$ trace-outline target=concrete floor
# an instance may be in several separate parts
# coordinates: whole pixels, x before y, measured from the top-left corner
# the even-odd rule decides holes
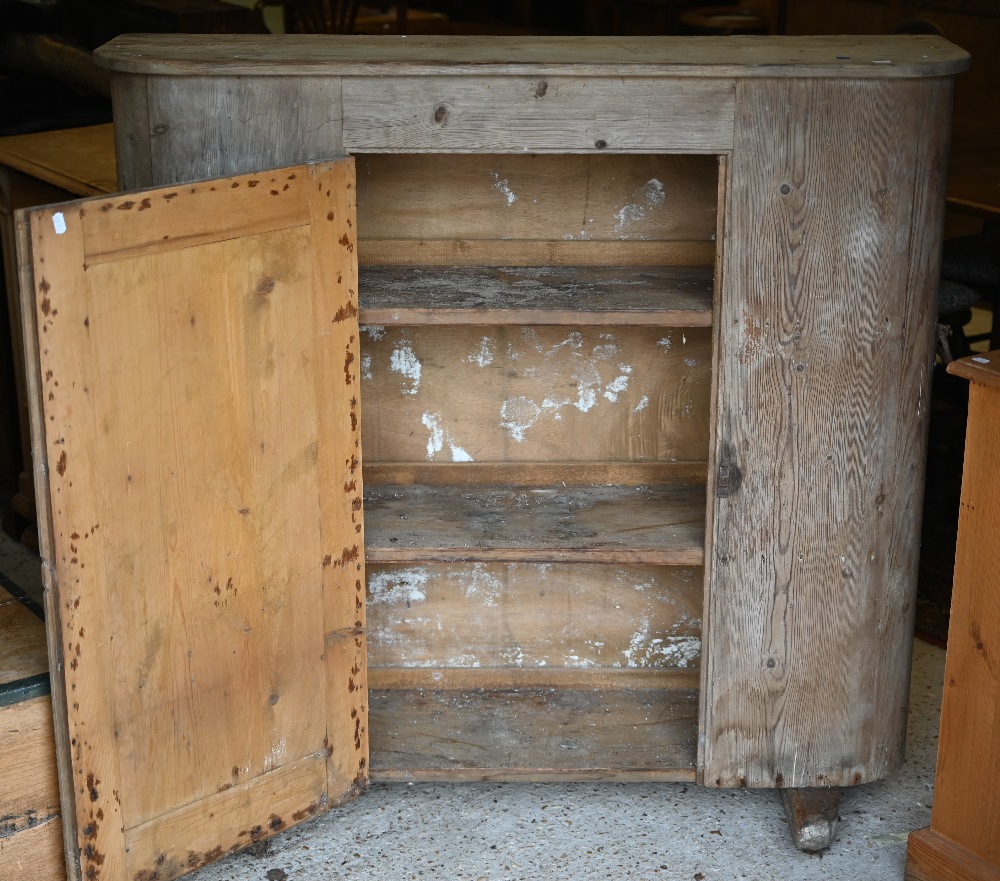
[[[256,853],[237,854],[188,876],[194,881],[336,881],[340,879],[390,881],[430,879],[581,881],[588,879],[669,879],[679,881],[808,881],[831,878],[840,881],[901,881],[908,833],[929,823],[945,652],[919,641],[915,643],[907,759],[901,769],[886,781],[846,791],[842,801],[840,838],[822,855],[802,855],[791,844],[778,798],[770,791],[721,791],[676,784],[489,784],[377,785],[356,801],[276,837]],[[0,569],[32,592],[38,592],[37,560],[5,538],[0,539]]]

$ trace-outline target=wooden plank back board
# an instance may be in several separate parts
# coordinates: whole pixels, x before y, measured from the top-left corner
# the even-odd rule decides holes
[[[61,787],[66,810],[69,875],[103,880],[171,878],[289,826],[350,796],[365,784],[367,772],[363,546],[357,402],[357,315],[353,160],[343,160],[35,209],[18,214],[41,533],[46,580],[57,736],[61,738]]]

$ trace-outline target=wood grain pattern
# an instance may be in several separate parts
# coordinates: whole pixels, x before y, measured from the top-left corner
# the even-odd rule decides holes
[[[743,486],[726,498],[715,498],[710,583],[705,628],[703,729],[706,738],[702,776],[705,784],[796,787],[850,785],[882,777],[901,760],[905,731],[908,677],[938,258],[935,237],[940,228],[946,146],[934,132],[946,130],[951,90],[947,81],[893,84],[774,81],[741,85],[726,207],[716,463],[738,467]]]
[[[905,881],[1000,881],[1000,870],[948,838],[937,833],[931,829],[913,831],[908,837],[905,873]]]
[[[0,685],[48,672],[48,665],[44,623],[39,618],[0,586]]]
[[[517,241],[578,242],[710,242],[716,231],[716,192],[717,166],[713,157],[657,155],[504,155],[489,152],[489,143],[480,142],[480,155],[427,154],[367,155],[358,159],[359,236],[370,245],[376,240]],[[628,250],[609,262],[620,266]],[[553,133],[553,143],[561,143]]]
[[[367,462],[420,461],[488,462],[539,461],[586,462],[695,461],[707,459],[711,365],[710,332],[707,328],[448,326],[389,327],[369,325],[362,328],[361,374],[364,448]]]
[[[428,668],[406,667],[373,667],[369,668],[369,684],[373,690],[436,690],[489,691],[556,688],[583,691],[587,689],[633,690],[670,689],[697,690],[699,676],[697,668],[556,667],[448,667]]]
[[[253,172],[274,167],[343,156],[339,80],[311,76],[250,80],[237,76],[184,77],[156,77],[140,82],[114,82],[114,95],[124,112],[115,116],[119,163],[119,183],[123,190]]]
[[[107,124],[69,129],[60,131],[11,136],[0,138],[0,164],[32,176],[75,195],[86,196],[116,191],[115,147],[113,125]]]
[[[672,782],[693,780],[697,721],[697,694],[693,691],[665,689],[596,691],[544,688],[513,691],[372,691],[369,704],[372,729],[372,779],[377,781],[492,780],[573,781],[596,780],[655,780]]]
[[[456,561],[608,562],[692,566],[703,563],[704,491],[702,487],[477,487],[461,486],[368,487],[365,494],[367,541],[365,553],[369,562]]]
[[[509,667],[544,670],[566,667],[587,671],[600,667],[631,669],[695,668],[699,665],[703,574],[699,568],[573,564],[486,563],[428,563],[417,565],[369,565],[367,587],[369,667],[436,668],[482,668]]]
[[[62,829],[58,816],[13,837],[4,838],[0,837],[0,876],[7,878],[44,879],[44,881],[62,881],[67,877],[61,846]]]
[[[345,111],[344,144],[347,150],[358,153],[436,151],[453,153],[493,151],[500,152],[632,152],[718,152],[732,148],[734,80],[724,79],[679,80],[667,91],[653,78],[581,77],[571,73],[563,76],[533,77],[503,76],[473,77],[352,76],[344,79],[343,96]],[[553,119],[559,119],[559,138],[553,138]]]
[[[498,239],[494,240],[432,239],[362,239],[359,243],[359,262],[365,266],[410,265],[445,265],[515,267],[570,266],[711,266],[715,255],[715,241],[626,241]]]
[[[363,648],[363,620],[355,609],[361,562],[349,558],[359,542],[360,490],[346,486],[358,470],[358,432],[338,387],[357,383],[347,367],[357,359],[356,302],[353,257],[352,162],[290,168],[285,176],[309,182],[302,192],[249,187],[250,177],[224,181],[207,203],[185,189],[175,199],[193,198],[187,217],[195,245],[137,252],[121,234],[125,257],[87,266],[88,223],[155,226],[165,210],[100,212],[101,200],[38,209],[21,216],[31,236],[32,283],[23,287],[27,310],[37,324],[34,407],[44,445],[36,459],[38,493],[51,500],[51,532],[43,537],[50,595],[62,618],[53,637],[62,650],[78,850],[84,876],[112,878],[159,871],[162,879],[177,874],[155,866],[156,853],[130,852],[131,842],[184,805],[213,843],[206,854],[239,846],[246,816],[269,833],[270,804],[242,801],[239,817],[211,811],[215,793],[315,756],[328,800],[340,799],[364,779],[367,755],[362,696],[355,693],[350,662]],[[226,234],[227,227],[244,228],[248,211],[272,218],[274,228],[237,239]],[[302,225],[289,227],[282,200],[295,198],[309,206]],[[302,812],[315,802],[314,792],[283,793]],[[329,409],[340,430],[320,432],[320,414]],[[137,194],[159,207],[170,190]],[[343,666],[328,670],[321,660],[335,654]],[[211,242],[196,234],[199,227],[217,231]]]
[[[0,843],[14,835],[19,835],[59,815],[60,811],[52,715],[51,699],[45,696],[0,708],[0,780],[4,781],[0,793]],[[0,868],[5,864],[0,856]]]
[[[783,37],[760,37],[750,41],[737,37],[500,37],[472,40],[462,37],[436,36],[426,37],[295,35],[281,37],[237,36],[124,35],[99,48],[94,55],[101,64],[121,72],[187,75],[222,73],[241,75],[265,72],[284,75],[328,72],[335,75],[470,75],[495,74],[558,75],[570,64],[577,75],[704,77],[783,77],[888,78],[949,75],[965,69],[969,62],[967,54],[939,37],[829,36],[798,38],[792,48]]]
[[[1000,551],[995,537],[1000,523],[1000,508],[996,501],[1000,485],[1000,390],[995,386],[995,372],[986,386],[976,374],[970,386],[969,415],[947,657],[931,830],[989,864],[1000,876],[1000,802],[994,785],[1000,772],[1000,691],[995,656],[1000,643]],[[953,371],[967,374],[982,366],[971,361]]]
[[[439,267],[391,266],[387,267],[363,267],[360,272],[360,321],[364,324],[458,324],[639,325],[688,327],[712,325],[712,275],[708,269],[685,267],[528,267],[524,268],[443,266]]]

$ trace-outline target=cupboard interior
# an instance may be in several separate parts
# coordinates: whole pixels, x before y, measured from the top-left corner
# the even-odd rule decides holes
[[[713,358],[712,316],[721,159],[702,155],[379,155],[357,155],[363,466],[364,471],[371,777],[384,780],[484,779],[694,779]]]

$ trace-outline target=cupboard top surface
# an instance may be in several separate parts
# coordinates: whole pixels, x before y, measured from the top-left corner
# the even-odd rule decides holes
[[[119,37],[96,50],[95,56],[103,66],[119,72],[168,75],[470,75],[527,75],[717,77],[782,77],[889,78],[953,75],[969,67],[969,54],[937,36],[679,37],[517,37],[278,35],[208,35],[132,34]]]

